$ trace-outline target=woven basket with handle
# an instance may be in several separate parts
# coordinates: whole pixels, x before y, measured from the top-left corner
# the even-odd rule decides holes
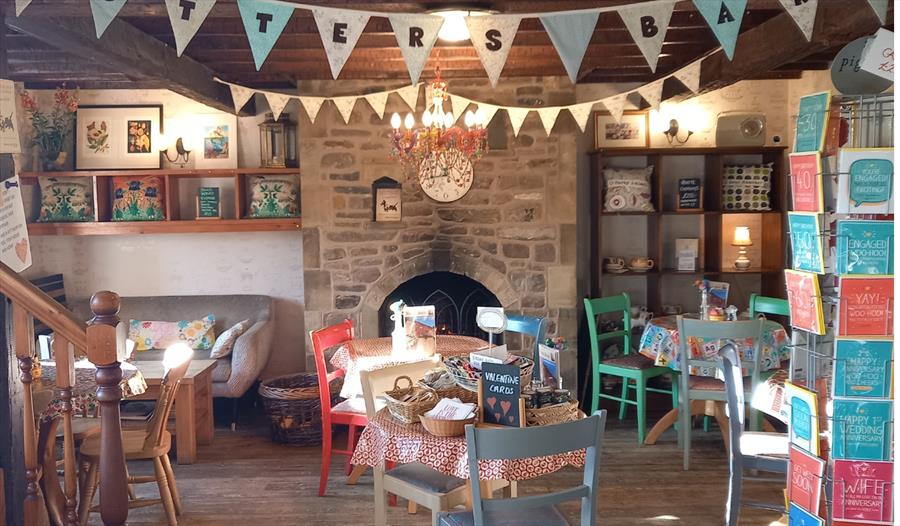
[[[557,404],[538,408],[527,408],[525,412],[528,426],[535,426],[552,425],[577,420],[583,417],[578,407],[578,402],[573,401],[561,404]]]
[[[404,375],[395,379],[393,389],[384,393],[389,413],[399,421],[408,424],[419,422],[419,416],[435,407],[439,399],[437,393],[432,389],[415,385],[410,377]],[[409,385],[400,388],[401,381],[405,381]]]

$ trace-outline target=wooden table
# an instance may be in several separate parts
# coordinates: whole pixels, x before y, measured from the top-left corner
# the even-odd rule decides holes
[[[197,461],[197,444],[207,445],[212,443],[214,432],[212,385],[212,372],[217,360],[193,360],[177,391],[174,408],[175,416],[175,429],[177,453],[177,463],[182,464],[191,464]],[[157,361],[147,362],[135,361],[147,384],[147,390],[144,394],[131,398],[131,400],[156,400],[160,392],[160,386],[164,373],[162,363]]]

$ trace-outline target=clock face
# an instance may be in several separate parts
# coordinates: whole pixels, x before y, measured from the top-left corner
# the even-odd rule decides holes
[[[465,195],[471,187],[473,179],[473,166],[466,158],[458,157],[454,163],[431,163],[421,168],[419,175],[420,183],[426,195],[439,202],[451,202],[459,199]]]

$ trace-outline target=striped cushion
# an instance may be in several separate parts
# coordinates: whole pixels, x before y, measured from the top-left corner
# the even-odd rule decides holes
[[[66,305],[66,300],[64,284],[64,279],[62,274],[55,274],[31,280],[31,283],[38,287],[42,291],[65,307]],[[49,327],[41,321],[35,318],[34,322],[35,336],[44,335],[49,335],[52,331]]]

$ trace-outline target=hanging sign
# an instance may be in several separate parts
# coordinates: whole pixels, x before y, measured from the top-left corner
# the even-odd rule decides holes
[[[319,7],[312,10],[326,53],[333,77],[336,80],[360,37],[369,19],[369,14],[361,12]]]
[[[521,391],[520,378],[520,367],[516,364],[508,365],[482,362],[482,378],[480,382],[480,403],[483,414],[483,423],[515,427],[520,427],[524,415],[520,412],[520,395]]]
[[[90,0],[90,5],[95,26],[96,35],[99,40],[112,21],[117,15],[127,0]]]
[[[818,4],[818,0],[780,0],[782,5],[791,16],[803,34],[807,41],[811,41],[816,15]]]
[[[10,80],[0,79],[0,154],[16,154],[21,152],[15,97],[15,87],[13,81]]]
[[[469,31],[472,44],[478,55],[493,87],[496,87],[503,69],[522,18],[516,15],[495,15],[493,16],[467,16],[465,20]]]
[[[409,72],[412,84],[417,83],[440,30],[444,22],[444,17],[432,15],[414,15],[404,14],[402,15],[392,15],[388,17]]]
[[[868,42],[863,52],[862,58],[859,65],[861,70],[872,73],[893,83],[894,59],[894,32],[881,28],[876,33]]]
[[[746,5],[748,0],[693,0],[693,2],[716,36],[729,60],[733,59],[734,51]]]
[[[867,45],[871,37],[861,37],[845,45],[837,54],[831,64],[831,77],[832,83],[839,92],[850,95],[861,95],[881,93],[892,85],[892,81],[864,70],[859,66]]]
[[[15,272],[21,272],[31,266],[32,262],[31,250],[21,192],[21,185],[18,175],[0,182],[0,262],[8,266]]]
[[[180,57],[188,44],[194,36],[216,2],[216,0],[166,0],[166,6],[175,39],[177,55]]]
[[[619,14],[632,37],[647,61],[651,71],[655,72],[662,47],[675,4],[666,2],[646,5],[638,4],[621,8]]]
[[[540,19],[562,61],[572,83],[576,83],[583,58],[592,37],[600,12],[590,12],[566,13],[541,16]]]
[[[259,70],[284,29],[293,12],[293,7],[282,4],[274,4],[256,0],[237,0],[238,6],[254,59],[256,69]]]

